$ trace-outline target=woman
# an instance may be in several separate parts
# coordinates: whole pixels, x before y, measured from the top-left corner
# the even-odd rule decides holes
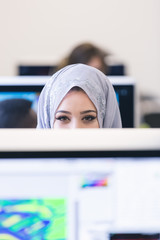
[[[59,70],[64,67],[68,65],[80,63],[90,65],[88,66],[92,66],[98,69],[104,73],[106,74],[108,69],[106,61],[106,58],[109,54],[95,45],[91,43],[87,42],[83,42],[85,43],[82,43],[73,48],[69,55],[61,61],[57,67],[57,70]]]
[[[50,80],[47,82],[40,95],[38,106],[38,123],[37,128],[121,128],[121,119],[118,105],[116,97],[115,92],[110,82],[107,78],[102,72],[95,68],[84,64],[75,64],[64,67],[52,76]]]

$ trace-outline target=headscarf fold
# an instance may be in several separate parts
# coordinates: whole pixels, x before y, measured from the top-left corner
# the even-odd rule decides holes
[[[104,73],[93,67],[83,64],[72,64],[74,65],[69,65],[63,68],[54,74],[48,81],[45,85],[40,95],[38,105],[38,123],[37,128],[53,128],[56,110],[63,99],[70,89],[76,86],[82,88],[88,96],[95,106],[97,110],[98,121],[100,128],[122,128],[120,114],[115,92],[112,85]]]

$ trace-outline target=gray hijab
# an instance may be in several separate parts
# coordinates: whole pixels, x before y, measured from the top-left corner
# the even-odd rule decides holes
[[[121,128],[121,119],[118,105],[114,89],[113,89],[112,85],[106,76],[102,72],[95,68],[84,64],[72,64],[74,65],[69,65],[63,68],[54,74],[48,81],[44,87],[40,95],[38,105],[38,123],[37,128],[53,128],[54,121],[55,117],[55,113],[59,105],[65,96],[71,88],[77,86],[83,89],[95,106],[97,110],[98,121],[100,128]]]

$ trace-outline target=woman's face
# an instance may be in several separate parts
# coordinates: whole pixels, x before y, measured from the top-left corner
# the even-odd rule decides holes
[[[96,56],[94,58],[93,56],[87,64],[88,65],[96,68],[103,72],[104,72],[104,66],[101,59],[99,58],[101,57]]]
[[[97,111],[93,103],[83,91],[70,91],[64,98],[60,104],[55,114],[55,118],[53,127],[56,128],[99,128],[99,125],[97,117]]]

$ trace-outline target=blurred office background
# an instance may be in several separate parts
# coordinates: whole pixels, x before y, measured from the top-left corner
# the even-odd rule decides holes
[[[125,67],[125,74],[131,76],[135,79],[138,92],[138,100],[136,104],[139,104],[140,110],[140,115],[153,112],[159,114],[160,110],[160,90],[160,13],[160,0],[111,0],[113,1],[105,0],[83,0],[79,1],[69,0],[65,1],[43,0],[30,0],[26,1],[22,0],[2,0],[0,3],[0,61],[1,65],[0,70],[0,76],[9,76],[18,75],[18,65],[56,65],[63,57],[67,55],[74,46],[86,41],[94,43],[107,51],[111,54],[110,60],[112,64],[123,64]]]

